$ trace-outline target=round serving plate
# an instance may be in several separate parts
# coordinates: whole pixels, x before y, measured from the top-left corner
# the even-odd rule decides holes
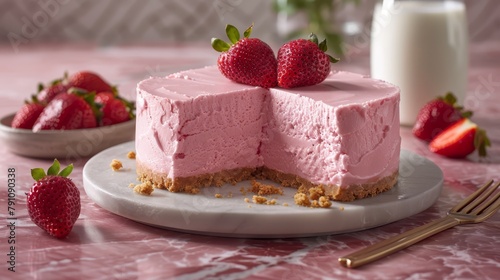
[[[323,209],[302,207],[294,204],[293,196],[297,190],[286,187],[283,195],[268,196],[276,200],[276,205],[265,205],[251,203],[253,193],[239,191],[250,187],[250,181],[245,181],[233,186],[228,184],[221,187],[203,188],[198,195],[175,193],[157,189],[149,196],[141,195],[134,192],[130,184],[138,184],[135,166],[135,160],[127,158],[127,153],[134,150],[134,142],[128,142],[105,150],[91,158],[86,164],[83,170],[84,188],[89,197],[104,209],[123,217],[145,224],[173,230],[217,236],[256,238],[277,238],[315,236],[351,232],[372,228],[396,221],[418,213],[430,207],[441,194],[443,174],[439,167],[427,159],[405,150],[401,151],[399,176],[397,185],[392,189],[377,196],[350,202],[333,202],[331,208]],[[114,172],[109,166],[113,158],[123,162],[124,168]],[[276,184],[264,180],[266,184]],[[216,193],[222,197],[217,199]],[[245,197],[251,201],[246,203]]]

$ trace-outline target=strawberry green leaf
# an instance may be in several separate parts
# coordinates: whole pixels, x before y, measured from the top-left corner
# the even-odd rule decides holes
[[[475,134],[474,141],[474,145],[478,151],[478,153],[480,157],[484,157],[487,155],[486,148],[491,146],[491,144],[490,140],[487,136],[486,131],[478,128]]]
[[[472,111],[463,111],[461,114],[462,117],[464,118],[468,118],[472,117],[473,113]]]
[[[87,90],[75,87],[71,87],[67,92],[71,94],[75,94],[79,96],[84,96],[89,93],[88,92]]]
[[[328,55],[329,59],[331,63],[336,63],[340,61],[340,59],[332,57],[333,56]]]
[[[31,174],[33,179],[35,179],[35,181],[38,181],[46,176],[45,171],[41,168],[33,168],[35,169],[31,169]]]
[[[82,97],[88,104],[92,106],[93,104],[94,106],[94,102],[96,93],[97,92],[93,91],[89,93],[82,96]]]
[[[130,101],[120,96],[117,96],[116,99],[120,100],[125,106],[126,107],[129,114],[129,118],[132,119],[136,118],[135,117],[135,103],[134,101]]]
[[[219,52],[223,52],[229,50],[230,46],[229,44],[224,41],[220,39],[214,38],[212,38],[211,43],[211,44],[214,49],[215,50]]]
[[[318,41],[319,43],[317,36],[313,33],[311,33],[309,37],[309,40],[317,45],[318,45]]]
[[[99,109],[99,108],[95,102],[96,91],[93,91],[84,95],[83,94],[83,99],[88,103],[93,113],[96,118],[96,121],[99,122],[102,117],[102,113]]]
[[[71,173],[73,170],[73,164],[70,164],[59,173],[58,176],[64,177],[68,177]]]
[[[244,33],[244,38],[249,38],[250,34],[251,36],[252,29],[254,25],[252,22],[252,25],[245,30]]]
[[[457,101],[456,97],[451,92],[447,92],[445,96],[444,95],[443,100],[447,103],[451,105],[454,105]]]
[[[329,44],[329,49],[333,50],[334,53],[340,54],[344,54],[345,50],[345,47],[343,43],[343,37],[338,33],[331,33],[329,32],[324,34]]]
[[[438,97],[438,99],[442,100],[446,103],[454,107],[460,113],[463,118],[470,118],[473,114],[473,112],[471,111],[464,111],[464,107],[457,104],[457,100],[458,101],[455,95],[451,92],[447,92],[444,97]]]
[[[37,93],[39,93],[44,89],[44,85],[42,83],[38,83],[37,89]]]
[[[237,28],[232,25],[228,24],[227,26],[226,24],[226,32],[227,36],[232,43],[234,44],[238,42],[240,38],[240,34]]]
[[[54,159],[54,161],[52,165],[51,165],[47,171],[47,175],[57,175],[59,173],[60,169],[60,164],[58,160],[56,159]]]
[[[119,96],[119,92],[117,86],[115,85],[113,86],[112,87],[112,93],[115,98]]]
[[[33,94],[32,96],[31,94],[30,100],[25,100],[24,103],[27,104],[38,104],[41,102],[38,99],[37,95]]]
[[[324,52],[328,51],[327,50],[327,42],[325,38],[319,45],[318,44],[320,50]]]
[[[57,80],[53,80],[50,84],[52,86],[62,83],[63,80],[61,79],[55,79]]]

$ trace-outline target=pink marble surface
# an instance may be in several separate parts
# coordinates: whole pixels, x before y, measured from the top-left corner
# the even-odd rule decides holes
[[[493,144],[489,157],[482,160],[472,156],[465,160],[453,160],[440,157],[429,152],[426,145],[412,136],[409,128],[401,127],[402,147],[429,158],[442,168],[445,178],[444,190],[435,205],[423,212],[403,220],[373,229],[355,233],[295,239],[235,239],[204,236],[175,232],[146,226],[112,214],[99,207],[84,193],[82,179],[82,169],[87,159],[60,159],[66,163],[71,160],[76,166],[72,178],[81,191],[82,212],[71,234],[65,240],[58,240],[49,236],[29,220],[24,193],[31,187],[30,168],[37,166],[47,167],[51,161],[20,157],[12,153],[0,142],[1,163],[0,178],[1,233],[3,237],[0,247],[0,279],[164,279],[168,278],[191,279],[240,279],[244,278],[279,279],[495,279],[500,267],[500,213],[481,224],[460,226],[434,236],[418,244],[377,262],[355,269],[345,269],[338,264],[337,258],[440,217],[451,207],[489,178],[500,179],[500,52],[498,40],[472,46],[469,76],[469,90],[466,106],[477,111],[474,120],[487,129]],[[181,45],[110,47],[43,45],[30,48],[16,54],[7,46],[0,47],[0,97],[0,116],[14,112],[35,89],[38,81],[48,81],[64,72],[90,69],[100,73],[119,87],[124,96],[134,97],[136,82],[150,75],[162,75],[179,70],[214,64],[217,54],[206,47]],[[7,217],[7,168],[16,168],[15,235],[16,272],[8,272],[9,248],[7,238],[10,234]],[[365,74],[369,72],[368,53],[363,51],[352,55],[336,67]]]

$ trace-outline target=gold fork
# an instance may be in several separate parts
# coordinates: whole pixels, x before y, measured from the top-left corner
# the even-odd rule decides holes
[[[500,207],[500,192],[498,192],[491,198],[485,201],[500,185],[500,181],[493,185],[494,181],[492,180],[485,184],[475,192],[448,211],[447,216],[429,223],[365,248],[356,252],[338,259],[341,265],[350,268],[355,268],[382,258],[412,245],[422,240],[435,234],[460,224],[473,223],[478,223],[483,221],[494,215]]]

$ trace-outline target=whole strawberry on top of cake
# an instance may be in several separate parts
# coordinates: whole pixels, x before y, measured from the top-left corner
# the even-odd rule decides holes
[[[141,81],[137,87],[137,113],[136,146],[137,173],[141,181],[150,183],[154,186],[176,192],[197,193],[200,187],[216,186],[256,178],[269,179],[288,187],[311,187],[322,186],[330,200],[349,201],[375,195],[393,187],[397,183],[400,148],[399,121],[399,89],[393,85],[357,74],[339,71],[328,71],[323,79],[307,86],[285,88],[247,85],[224,74],[220,65],[185,71],[164,77],[154,77]],[[241,41],[233,28],[229,27],[228,32],[232,44],[221,55],[225,55]],[[280,61],[291,57],[280,55],[276,62],[276,85],[280,74],[286,73],[287,68],[279,68]],[[230,67],[239,67],[239,61],[247,59],[241,55],[232,60]],[[302,56],[305,59],[317,59],[319,52],[324,53],[324,49],[316,42],[318,50],[313,57]],[[261,82],[268,83],[270,75],[263,76]],[[258,81],[258,74],[251,79]],[[285,79],[290,84],[293,78]]]

